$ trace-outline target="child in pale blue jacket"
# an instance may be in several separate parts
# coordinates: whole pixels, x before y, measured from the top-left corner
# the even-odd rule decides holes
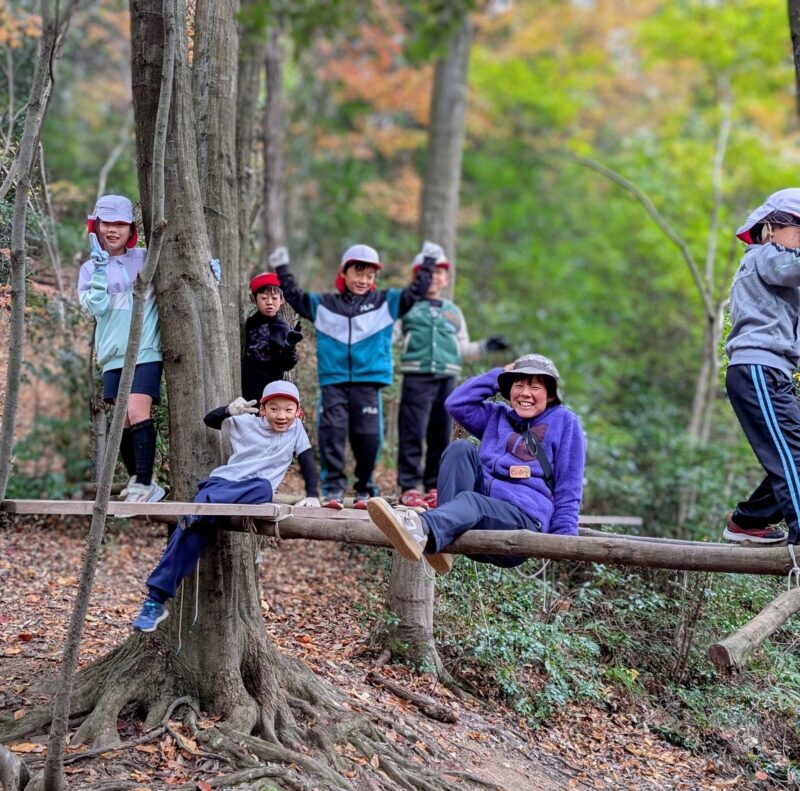
[[[133,285],[144,264],[147,249],[136,246],[138,235],[131,201],[123,196],[107,195],[100,198],[88,220],[88,229],[92,247],[91,258],[82,265],[79,276],[78,291],[82,309],[96,319],[95,346],[97,360],[102,369],[104,401],[115,403],[128,342],[133,304]],[[152,478],[156,446],[156,432],[151,413],[152,405],[159,404],[162,358],[158,313],[152,284],[146,296],[141,342],[128,404],[120,450],[129,478],[124,497],[129,502],[155,502],[163,499],[165,492]]]

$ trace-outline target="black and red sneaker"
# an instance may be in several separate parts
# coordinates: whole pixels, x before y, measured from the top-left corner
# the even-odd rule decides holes
[[[773,544],[781,543],[786,541],[786,536],[785,532],[777,528],[769,526],[762,528],[744,528],[735,523],[731,517],[729,517],[727,526],[723,533],[723,538],[731,542],[742,543]]]

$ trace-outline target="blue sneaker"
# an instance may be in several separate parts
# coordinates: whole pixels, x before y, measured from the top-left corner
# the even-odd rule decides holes
[[[144,632],[153,632],[159,623],[167,618],[169,614],[164,605],[160,603],[148,598],[143,604],[140,612],[132,624],[134,630]]]

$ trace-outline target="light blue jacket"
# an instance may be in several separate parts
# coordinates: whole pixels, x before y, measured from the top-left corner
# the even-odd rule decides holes
[[[96,266],[92,260],[86,261],[80,269],[78,291],[82,309],[97,320],[95,340],[96,359],[104,372],[122,368],[128,342],[133,304],[133,284],[144,264],[146,253],[145,248],[135,248],[118,257],[111,257],[106,266]],[[162,357],[158,314],[155,301],[155,293],[151,283],[146,296],[142,334],[137,364],[161,361]]]

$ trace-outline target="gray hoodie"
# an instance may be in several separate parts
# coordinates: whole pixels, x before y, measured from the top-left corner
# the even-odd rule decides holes
[[[789,249],[774,243],[749,245],[733,280],[730,297],[731,330],[728,336],[725,349],[731,365],[759,364],[779,369],[791,376],[800,362],[800,249]]]

